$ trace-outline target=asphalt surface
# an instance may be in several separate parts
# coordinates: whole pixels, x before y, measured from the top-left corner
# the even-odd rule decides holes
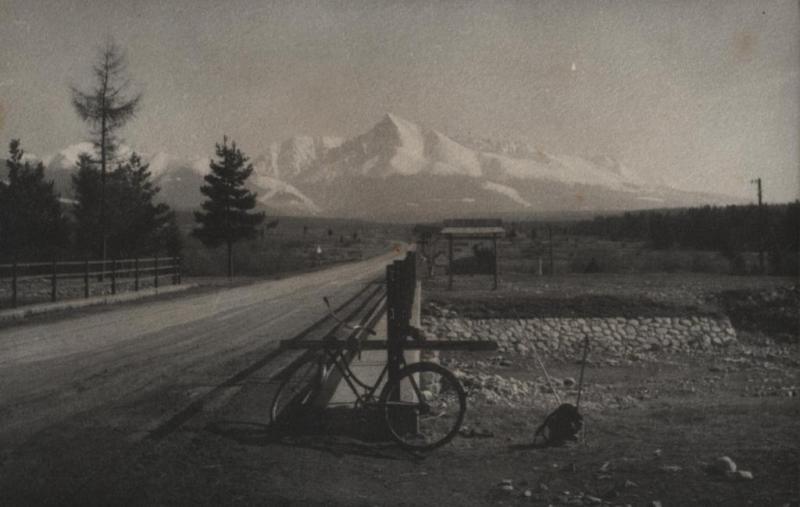
[[[109,427],[131,441],[165,434],[190,420],[196,412],[220,406],[239,388],[231,379],[253,378],[268,379],[280,366],[269,361],[276,353],[278,341],[297,336],[327,314],[321,296],[330,296],[336,303],[358,298],[384,271],[385,265],[400,254],[392,253],[377,258],[276,281],[271,281],[199,295],[183,295],[167,300],[124,305],[114,309],[42,322],[31,322],[0,330],[0,445],[6,453],[31,442],[69,420],[84,418],[83,426]]]

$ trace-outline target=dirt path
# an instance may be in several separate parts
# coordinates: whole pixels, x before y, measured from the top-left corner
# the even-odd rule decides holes
[[[290,338],[323,315],[324,309],[320,303],[323,294],[341,301],[363,288],[365,283],[379,275],[392,254],[371,260],[277,281],[266,282],[203,295],[121,307],[115,310],[39,324],[33,323],[0,330],[0,444],[11,447],[23,443],[28,437],[72,415],[99,407],[124,404],[153,391],[182,391],[188,399],[212,388],[256,355],[275,348],[276,341]],[[148,431],[181,408],[179,399],[176,406],[162,407],[125,430],[135,434]]]

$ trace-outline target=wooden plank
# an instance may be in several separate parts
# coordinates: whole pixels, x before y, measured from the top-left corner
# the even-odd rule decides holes
[[[488,340],[430,340],[422,342],[413,341],[403,342],[403,350],[446,350],[485,351],[497,350],[498,346],[497,342]],[[298,341],[284,340],[280,342],[280,347],[284,349],[301,349],[320,350],[328,347],[333,348],[369,350],[387,350],[388,344],[387,340],[367,340],[360,343],[360,345],[342,340],[302,340]]]

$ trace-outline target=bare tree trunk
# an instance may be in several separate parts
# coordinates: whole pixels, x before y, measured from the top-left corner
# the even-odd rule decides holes
[[[108,91],[109,69],[109,55],[107,51],[104,56],[104,72],[102,80],[101,111],[101,129],[100,133],[101,137],[100,153],[101,161],[101,203],[100,207],[101,251],[101,261],[102,259],[100,280],[102,281],[105,273],[105,264],[107,253],[106,211],[106,197],[107,145],[107,111],[106,98]]]
[[[102,282],[105,271],[105,263],[107,252],[106,216],[106,129],[105,127],[106,121],[104,116],[101,121],[101,145],[100,149],[101,165],[101,197],[100,210],[101,256],[102,263],[100,279]]]

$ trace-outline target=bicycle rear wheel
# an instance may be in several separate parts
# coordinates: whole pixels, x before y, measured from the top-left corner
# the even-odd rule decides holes
[[[393,439],[406,448],[414,450],[430,450],[448,443],[457,433],[462,423],[466,409],[466,393],[457,378],[449,370],[435,363],[420,362],[409,365],[401,370],[396,381],[387,383],[381,394],[380,401],[387,427]]]
[[[320,372],[318,363],[312,359],[301,363],[288,374],[281,383],[272,401],[270,412],[270,421],[273,426],[287,426],[299,420],[300,416],[308,410],[319,389],[320,381]]]

